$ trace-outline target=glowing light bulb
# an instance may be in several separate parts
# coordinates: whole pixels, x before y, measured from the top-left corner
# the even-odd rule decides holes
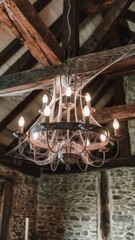
[[[31,135],[33,135],[33,139],[36,140],[37,140],[39,135],[38,136],[38,132],[36,132]]]
[[[49,102],[48,101],[48,97],[47,94],[44,94],[42,98],[42,102],[45,103]]]
[[[88,106],[86,104],[83,110],[83,113],[85,117],[89,117],[90,113],[90,110]]]
[[[44,110],[44,115],[47,117],[49,117],[51,113],[51,110],[49,106],[47,105]]]
[[[86,102],[90,102],[91,101],[91,97],[89,93],[86,93],[85,96],[85,100]]]
[[[18,121],[19,131],[21,133],[23,133],[24,129],[25,122],[24,117],[21,116]]]
[[[113,122],[113,127],[115,130],[119,129],[120,124],[119,123],[117,119],[114,119]]]
[[[23,127],[25,124],[24,116],[23,118],[22,115],[19,119],[18,123],[19,127]]]
[[[106,141],[106,136],[103,134],[100,135],[100,139],[102,142]]]
[[[66,95],[67,97],[71,97],[72,92],[70,87],[67,87],[66,91]]]
[[[88,138],[86,140],[86,146],[89,146],[90,144],[90,142]]]

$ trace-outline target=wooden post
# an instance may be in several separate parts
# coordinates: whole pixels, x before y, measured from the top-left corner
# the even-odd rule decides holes
[[[109,206],[109,202],[108,185],[108,177],[106,171],[106,170],[102,171],[101,171],[100,188],[100,195],[101,211],[101,215],[100,224],[101,234],[102,240],[109,240],[110,238],[110,217]]]
[[[9,223],[10,216],[11,210],[12,200],[13,184],[13,180],[11,179],[7,179],[5,182],[4,197],[3,215],[2,218],[1,230],[1,234],[0,239],[3,240],[8,240],[7,236]]]

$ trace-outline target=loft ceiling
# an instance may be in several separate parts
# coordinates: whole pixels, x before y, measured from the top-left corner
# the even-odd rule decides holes
[[[67,37],[68,29],[67,22],[68,0],[50,0],[46,1],[42,0],[33,1],[23,0],[0,0],[0,47],[1,51],[0,56],[0,97],[0,104],[1,108],[0,117],[0,153],[2,154],[13,148],[17,143],[11,133],[17,129],[17,122],[21,114],[27,119],[27,130],[34,122],[38,116],[38,110],[41,105],[41,99],[44,92],[40,89],[32,91],[29,95],[21,97],[4,97],[4,93],[11,93],[15,91],[31,88],[44,84],[46,86],[52,84],[52,80],[57,74],[66,72],[66,63],[68,44]],[[127,0],[99,0],[95,1],[91,0],[71,0],[71,5],[70,24],[72,32],[71,37],[71,69],[81,76],[82,79],[94,74],[101,72],[98,76],[91,81],[87,87],[92,96],[92,102],[97,109],[95,116],[100,123],[109,124],[112,118],[116,117],[122,121],[124,129],[128,129],[126,120],[134,118],[135,114],[135,104],[126,105],[124,100],[123,77],[134,73],[135,55],[135,46],[134,41],[135,35],[135,1]],[[22,170],[25,164],[20,162],[2,158],[1,161],[16,166]],[[130,151],[128,139],[128,130],[126,130],[126,136],[123,145],[123,149],[126,147],[125,155],[129,155]],[[122,61],[117,61],[121,56],[128,52],[132,52],[132,56],[126,55]],[[28,163],[24,171],[30,167]],[[121,157],[124,156],[121,149]],[[112,64],[115,60],[116,64]]]

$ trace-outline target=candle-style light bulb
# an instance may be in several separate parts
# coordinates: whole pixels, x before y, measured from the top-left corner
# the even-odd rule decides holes
[[[49,117],[51,113],[51,110],[49,106],[47,105],[44,110],[44,115],[47,117]]]
[[[85,99],[86,103],[91,101],[91,95],[87,92],[85,95]]]
[[[91,95],[87,92],[85,95],[86,106],[87,105],[91,110]]]
[[[103,134],[100,135],[100,139],[102,142],[106,141],[106,136]]]
[[[90,145],[90,141],[88,137],[86,140],[86,146],[89,146]]]
[[[83,110],[83,113],[85,117],[89,117],[90,113],[90,110],[88,106],[86,104]]]
[[[42,98],[42,102],[45,103],[49,102],[48,101],[48,97],[47,94],[44,94]]]
[[[47,94],[44,94],[42,98],[42,109],[44,109],[48,102],[48,98]]]
[[[117,119],[114,119],[113,122],[113,128],[115,129],[119,129],[120,124],[119,123]]]
[[[117,119],[114,119],[113,122],[114,134],[116,135],[117,134],[117,130],[118,130],[120,125]]]
[[[25,121],[23,116],[21,116],[18,121],[19,133],[23,133],[24,129]]]
[[[66,90],[66,95],[67,97],[71,97],[72,92],[70,87],[68,86]]]
[[[90,108],[89,110],[89,108],[86,104],[83,110],[83,114],[85,118],[85,123],[89,123]]]
[[[51,110],[49,106],[47,105],[44,110],[45,120],[46,123],[49,123],[49,119],[51,112]]]
[[[71,88],[68,86],[65,93],[66,95],[67,102],[70,102],[71,101],[71,97],[72,93]]]

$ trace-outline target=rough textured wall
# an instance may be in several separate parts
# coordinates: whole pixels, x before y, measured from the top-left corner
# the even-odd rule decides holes
[[[110,170],[108,171],[110,190],[110,203],[111,223],[111,240],[134,240],[135,238],[135,168],[122,168],[120,169],[116,169]]]
[[[38,204],[39,202],[38,211],[38,218],[37,227],[39,240],[49,239],[54,240],[90,240],[88,239],[97,240],[98,238],[98,220],[99,206],[98,191],[99,193],[98,184],[98,173],[94,173],[90,172],[90,173],[73,174],[63,175],[42,175],[39,181],[39,193]]]
[[[135,75],[132,75],[124,78],[125,84],[125,91],[126,103],[135,103]],[[135,120],[133,119],[134,120],[130,120],[128,121],[129,133],[130,139],[131,151],[132,155],[135,155]]]
[[[25,175],[20,173],[1,166],[0,169],[0,175],[4,177],[5,179],[12,178],[13,180],[13,191],[12,195],[11,212],[11,216],[9,222],[9,229],[6,229],[8,235],[7,239],[10,240],[20,240],[24,239],[25,225],[25,218],[28,217],[30,218],[30,233],[34,232],[36,228],[36,221],[37,201],[37,191],[38,193],[37,184],[37,179],[33,177]]]

